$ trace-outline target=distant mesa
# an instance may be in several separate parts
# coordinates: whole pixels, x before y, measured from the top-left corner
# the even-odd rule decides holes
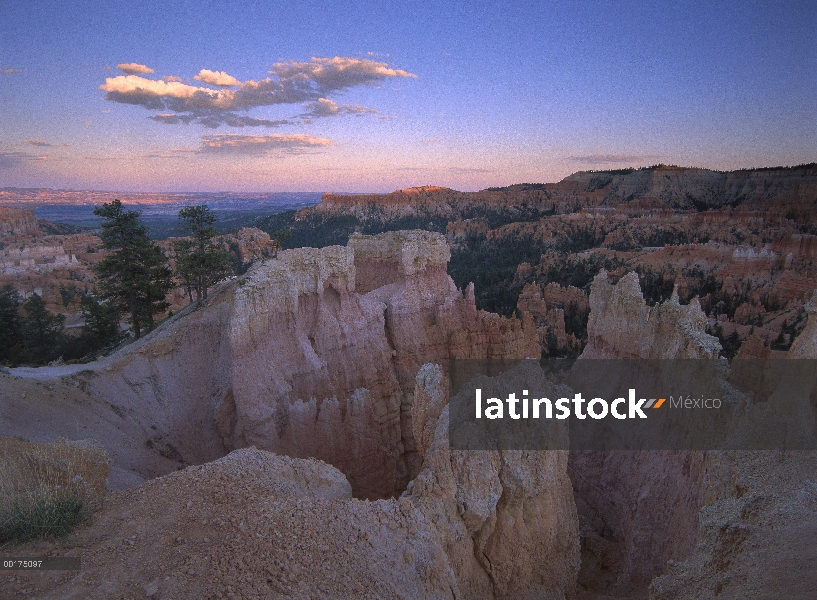
[[[372,209],[383,211],[392,217],[426,215],[451,216],[474,207],[506,209],[513,206],[522,209],[534,207],[561,214],[587,210],[662,210],[699,212],[724,208],[777,209],[784,204],[791,208],[812,206],[817,185],[817,163],[796,166],[737,170],[726,172],[666,165],[656,165],[649,167],[577,172],[556,183],[522,183],[501,187],[492,187],[476,192],[462,192],[439,186],[424,186],[402,189],[386,194],[324,194],[320,205],[307,210],[303,213],[331,214],[362,213]]]
[[[397,190],[392,193],[397,194],[403,194],[414,195],[422,193],[426,193],[444,191],[456,191],[449,188],[438,186],[428,185],[430,186],[424,186],[414,187]]]

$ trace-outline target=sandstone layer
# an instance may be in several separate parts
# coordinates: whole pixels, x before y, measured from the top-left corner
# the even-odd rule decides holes
[[[628,598],[776,597],[776,586],[788,597],[800,597],[817,582],[807,566],[817,521],[810,480],[817,475],[813,452],[677,451],[571,452],[568,471],[572,479],[579,518],[583,565],[578,579],[580,599]],[[650,307],[645,304],[635,273],[624,276],[614,286],[602,271],[591,286],[588,345],[581,358],[718,359],[719,342],[704,332],[706,321],[695,298],[686,306],[678,303],[677,291],[669,301]],[[802,406],[803,413],[790,414],[774,394],[768,400],[737,411],[735,440],[744,435],[757,437],[764,432],[786,430],[791,439],[813,439],[815,432],[814,407]],[[811,319],[789,354],[793,358],[812,358],[817,355]],[[745,350],[744,357],[768,358],[768,350],[756,342]],[[745,379],[764,376],[756,371],[746,372],[737,361],[732,366],[733,376]],[[781,565],[773,574],[766,570],[764,561]],[[813,390],[814,374],[803,386]]]
[[[567,451],[522,451],[510,450],[456,451],[449,448],[449,406],[446,402],[447,383],[438,365],[425,365],[417,375],[417,387],[412,413],[418,450],[423,458],[423,468],[404,494],[434,525],[455,575],[463,598],[563,598],[572,596],[579,567],[579,550],[576,511],[567,470]],[[545,381],[537,368],[527,365],[530,369],[504,376],[503,386],[527,385],[553,391],[553,385]]]
[[[221,457],[229,450],[250,445],[295,457],[316,457],[335,465],[348,476],[357,497],[382,498],[401,492],[420,467],[414,448],[409,409],[418,368],[428,360],[447,365],[448,358],[537,357],[539,350],[533,322],[501,318],[475,309],[472,289],[461,293],[446,274],[447,246],[443,236],[421,232],[397,232],[351,242],[350,246],[284,251],[214,293],[205,306],[191,306],[148,337],[105,359],[85,365],[16,370],[8,383],[15,391],[7,400],[22,412],[2,411],[0,431],[13,435],[27,426],[15,415],[24,414],[40,422],[39,435],[75,437],[77,429],[100,429],[114,459],[114,470],[124,481],[158,475],[166,462],[197,464]],[[50,414],[48,407],[80,396],[86,417],[74,423]],[[364,272],[376,273],[379,260],[388,277],[374,290],[369,276],[358,292],[356,270],[358,259]],[[136,443],[122,444],[120,431],[128,431]],[[26,388],[38,401],[25,402]]]

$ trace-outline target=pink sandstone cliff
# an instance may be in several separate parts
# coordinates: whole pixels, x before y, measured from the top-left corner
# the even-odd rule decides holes
[[[38,422],[43,435],[72,426],[75,414],[109,446],[122,481],[128,472],[150,477],[172,469],[153,455],[160,452],[167,461],[212,462],[155,479],[114,496],[90,527],[78,533],[84,573],[75,579],[52,579],[42,597],[104,597],[108,594],[178,594],[192,585],[197,590],[337,598],[354,596],[467,598],[568,597],[572,593],[578,568],[578,529],[570,482],[566,475],[567,453],[449,453],[447,437],[447,388],[443,367],[423,363],[432,360],[445,366],[449,357],[531,358],[540,352],[533,322],[507,319],[475,310],[473,290],[458,291],[444,271],[449,251],[442,236],[420,232],[395,232],[373,237],[355,236],[347,247],[284,251],[213,294],[204,306],[194,306],[116,356],[89,365],[0,373],[0,383],[18,405],[31,404],[25,420]],[[94,586],[125,554],[153,568],[128,570],[95,596]],[[74,412],[55,421],[54,410]],[[161,563],[169,577],[156,577]],[[220,458],[232,448],[251,447]]]
[[[603,452],[571,452],[568,465],[579,516],[582,562],[578,580],[580,597],[588,599],[643,598],[674,600],[708,597],[803,597],[815,582],[804,548],[816,540],[814,504],[802,499],[813,493],[810,482],[817,472],[814,452],[681,451]],[[581,358],[687,358],[717,360],[720,348],[716,339],[705,333],[706,320],[696,300],[681,306],[675,293],[669,301],[649,308],[643,299],[636,274],[631,272],[612,285],[602,270],[591,286],[588,344]],[[768,401],[746,406],[737,423],[736,435],[773,430],[785,424],[791,437],[815,435],[813,408],[800,414],[788,414],[773,395]],[[790,358],[808,358],[816,356],[814,302],[808,303],[809,323],[792,346]],[[761,566],[770,561],[787,565],[782,571],[770,572]],[[744,378],[761,375],[743,371],[737,361],[732,366],[733,373]],[[813,389],[814,377],[803,387]],[[746,355],[751,357],[753,350],[747,346]]]
[[[499,317],[476,310],[472,290],[458,291],[444,269],[450,253],[442,235],[423,232],[393,232],[370,238],[353,238],[349,246],[285,251],[253,268],[246,275],[215,292],[205,307],[192,306],[152,335],[95,364],[30,371],[29,376],[47,380],[57,401],[77,393],[76,388],[89,395],[103,421],[122,421],[167,458],[194,464],[216,459],[232,449],[252,445],[289,456],[320,458],[338,467],[348,477],[357,497],[386,498],[403,489],[420,468],[412,438],[409,408],[414,390],[414,377],[421,364],[431,361],[446,365],[448,358],[496,357],[523,358],[539,356],[537,336],[533,322]],[[129,451],[127,464],[117,464],[117,455],[127,453],[114,443],[114,468],[151,477],[161,471],[162,458],[146,460],[144,448]],[[69,425],[42,414],[42,432],[69,435]],[[47,409],[13,399],[30,418]]]
[[[0,206],[0,236],[10,236],[35,237],[41,234],[33,210],[11,208]]]

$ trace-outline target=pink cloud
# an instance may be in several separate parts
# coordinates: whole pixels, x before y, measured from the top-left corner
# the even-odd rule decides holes
[[[147,74],[151,74],[155,72],[152,68],[148,67],[145,65],[137,63],[121,63],[116,66],[124,72],[129,75]]]

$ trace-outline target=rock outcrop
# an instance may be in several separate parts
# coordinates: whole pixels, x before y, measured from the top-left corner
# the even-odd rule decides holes
[[[47,407],[80,405],[86,426],[99,432],[104,442],[119,444],[119,481],[125,481],[125,466],[151,478],[163,464],[146,465],[150,449],[179,464],[218,460],[150,481],[116,495],[78,539],[84,567],[81,576],[39,583],[41,597],[105,597],[137,593],[190,596],[207,592],[334,597],[566,598],[574,588],[579,559],[576,513],[567,472],[567,452],[449,452],[447,359],[451,358],[538,358],[539,349],[533,320],[507,319],[476,310],[472,287],[461,293],[445,272],[449,251],[442,235],[419,232],[394,232],[374,237],[354,236],[348,246],[286,251],[250,270],[244,277],[215,291],[203,306],[192,306],[155,332],[112,357],[80,368],[16,369],[8,390],[25,402],[28,393],[44,406],[29,417],[59,431],[60,423],[48,423]],[[133,566],[104,586],[94,587],[126,555]],[[241,449],[219,460],[230,449],[250,445],[277,453]],[[129,453],[120,447],[139,445]]]
[[[517,302],[517,308],[522,313],[530,313],[539,332],[540,344],[544,350],[552,350],[556,348],[579,347],[579,341],[573,333],[568,335],[566,331],[566,318],[577,318],[582,319],[589,311],[588,297],[579,289],[571,286],[562,287],[555,283],[549,283],[543,287],[533,282],[524,286]]]
[[[82,571],[44,572],[0,581],[0,594],[7,598],[22,588],[44,599],[106,599],[114,597],[203,598],[257,597],[262,598],[457,598],[457,584],[435,531],[426,518],[407,500],[370,502],[351,499],[351,488],[340,471],[319,461],[294,459],[250,448],[238,450],[217,461],[164,476],[110,497],[91,525],[73,534],[71,549],[60,554],[81,558]]]
[[[707,456],[707,462],[721,469],[719,477],[709,483],[710,493],[695,522],[690,524],[698,531],[696,548],[686,559],[669,561],[662,575],[653,580],[649,587],[649,599],[654,600],[691,600],[701,598],[743,599],[812,598],[817,584],[814,565],[817,560],[817,457],[814,452],[766,452],[713,453]]]
[[[449,449],[449,407],[446,403],[447,385],[441,369],[436,365],[425,365],[418,374],[412,414],[418,451],[423,457],[423,468],[403,495],[426,516],[435,528],[457,580],[462,597],[476,600],[486,598],[563,598],[572,596],[579,565],[579,551],[576,515],[567,468],[567,451],[530,451],[510,450],[458,451]],[[512,374],[538,389],[552,390],[552,385],[543,381],[541,372],[534,367],[527,371]]]
[[[679,560],[691,555],[697,540],[696,518],[702,505],[708,474],[704,453],[689,451],[587,451],[571,452],[569,466],[579,517],[582,547],[582,567],[578,583],[590,597],[642,598],[650,581],[664,572],[668,560]],[[680,305],[676,290],[670,300],[649,308],[643,298],[636,272],[625,275],[614,285],[608,282],[607,273],[603,269],[591,284],[588,343],[580,359],[626,358],[631,359],[669,359],[678,358],[717,359],[720,349],[719,340],[705,333],[706,318],[695,298],[689,305]]]
[[[9,236],[37,237],[40,233],[35,215],[33,210],[19,209],[0,206],[0,237]]]
[[[815,582],[812,550],[817,534],[817,507],[811,481],[817,474],[813,452],[677,451],[571,452],[569,466],[579,517],[583,564],[577,582],[585,598],[645,598],[683,600],[705,597],[741,598],[807,597]],[[628,275],[612,286],[602,272],[592,284],[588,346],[581,358],[677,358],[716,359],[719,348],[718,341],[704,333],[705,322],[695,300],[682,307],[676,297],[650,308],[644,303],[635,274]],[[807,404],[785,404],[775,391],[767,401],[748,404],[738,413],[733,435],[758,439],[770,431],[783,432],[793,442],[814,436],[814,409]],[[811,319],[788,353],[791,358],[815,357],[814,300],[806,306]],[[744,384],[764,376],[757,362],[732,363],[732,376]],[[741,350],[740,360],[770,357],[760,338],[751,338]],[[810,380],[795,382],[807,390],[814,390],[814,373],[803,369]]]
[[[789,351],[789,357],[796,359],[817,359],[817,291],[815,291],[810,300],[804,307],[808,316],[808,320],[805,328],[793,342]]]
[[[582,358],[651,358],[655,359],[688,358],[712,359],[718,357],[721,349],[718,339],[705,333],[707,320],[696,297],[686,307],[679,304],[677,288],[668,301],[649,308],[643,298],[637,273],[632,272],[624,276],[614,285],[608,282],[607,272],[602,270],[591,283],[590,307],[591,311],[588,323],[588,342]]]
[[[274,257],[280,248],[277,242],[271,239],[269,234],[255,227],[243,227],[233,234],[228,234],[221,237],[221,241],[236,252],[241,260],[247,263],[258,260]]]
[[[711,470],[720,469],[718,480],[709,482],[705,494],[707,501],[700,511],[696,547],[685,560],[669,562],[665,573],[651,582],[649,593],[652,600],[683,600],[711,596],[722,598],[810,598],[817,584],[817,578],[813,566],[817,558],[817,455],[814,451],[788,451],[732,452],[707,452],[706,460]],[[808,316],[808,323],[789,351],[788,358],[801,360],[803,365],[810,365],[817,356],[817,292],[805,306]],[[780,428],[781,408],[773,395],[768,401],[754,405],[752,423],[761,430]],[[816,435],[813,400],[798,413],[788,415],[787,429],[797,435]],[[768,358],[768,351],[750,337],[744,358]],[[758,363],[749,361],[749,369],[740,375],[744,378],[760,378]],[[804,391],[811,392],[815,386],[814,368],[803,370],[802,375],[811,375],[811,381],[803,382]]]
[[[80,264],[77,258],[71,251],[67,252],[62,245],[43,245],[35,244],[8,248],[0,250],[0,275],[18,275],[29,272],[38,273],[50,272],[55,269],[75,267]]]
[[[349,246],[290,250],[254,266],[248,273],[212,294],[205,307],[191,306],[156,332],[97,363],[72,367],[13,371],[48,382],[53,391],[45,392],[57,402],[63,386],[81,386],[88,406],[101,406],[99,414],[143,431],[144,442],[172,460],[195,464],[217,459],[232,449],[252,445],[277,453],[326,460],[346,474],[357,497],[382,498],[401,492],[419,469],[409,412],[418,368],[430,360],[446,366],[449,358],[528,358],[540,355],[534,323],[501,317],[476,310],[472,289],[460,292],[445,272],[448,250],[442,235],[423,232],[395,232],[371,238],[354,238]],[[40,415],[44,428],[70,437],[71,425],[46,414],[44,401]],[[161,461],[143,469],[142,476],[155,476]],[[372,290],[378,264],[382,264],[381,285]],[[131,471],[142,454],[134,452],[126,468]],[[358,277],[358,260],[366,277]],[[11,429],[2,415],[3,430]]]

